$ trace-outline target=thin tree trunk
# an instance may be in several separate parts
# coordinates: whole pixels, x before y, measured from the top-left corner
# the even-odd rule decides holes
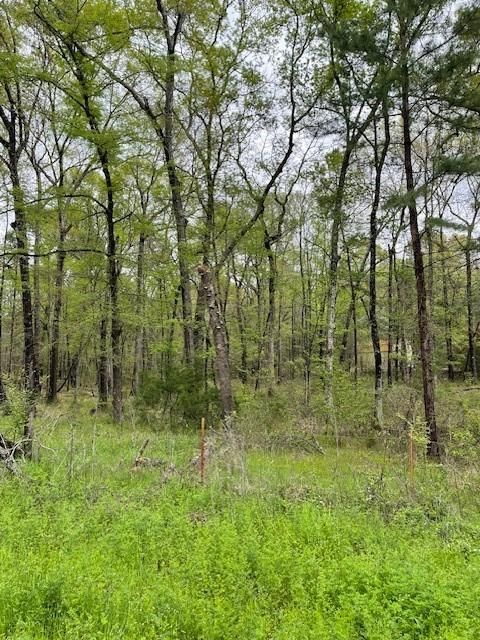
[[[52,323],[52,333],[49,356],[49,371],[47,397],[47,402],[54,403],[57,398],[59,360],[60,322],[62,310],[63,296],[64,272],[64,266],[66,255],[64,248],[65,239],[67,231],[64,225],[62,203],[58,202],[58,250],[56,262],[54,304]]]
[[[443,306],[444,316],[445,345],[446,353],[448,378],[450,381],[454,381],[455,375],[454,371],[453,358],[452,324],[452,317],[448,293],[448,287],[446,269],[446,260],[443,229],[440,226],[440,245],[441,263],[442,285]]]
[[[325,400],[329,414],[329,422],[333,417],[334,404],[333,393],[334,357],[334,350],[336,319],[336,309],[338,274],[339,252],[339,240],[342,221],[342,211],[345,186],[351,151],[346,150],[344,154],[335,196],[335,200],[332,215],[332,225],[330,239],[330,259],[328,280],[327,303],[325,364]]]
[[[350,326],[352,322],[355,310],[356,300],[357,295],[369,256],[369,251],[368,249],[364,256],[356,280],[350,279],[350,287],[351,297],[349,306],[347,311],[343,334],[340,349],[339,360],[340,364],[345,364],[347,353],[348,340],[350,332]]]
[[[239,373],[239,378],[243,384],[247,384],[248,380],[248,357],[246,333],[246,325],[244,313],[242,307],[242,303],[240,295],[243,281],[243,275],[239,280],[237,277],[234,258],[232,260],[232,273],[235,284],[235,309],[240,341],[241,355],[241,361]]]
[[[296,319],[296,309],[294,300],[292,300],[291,310],[290,337],[290,360],[291,364],[290,369],[290,376],[291,380],[295,380],[295,362],[297,350],[296,341],[295,321]],[[303,304],[302,306],[302,342],[303,348],[305,345],[305,330]],[[306,372],[307,362],[304,356],[304,368]]]
[[[33,395],[39,391],[39,374],[38,363],[36,359],[32,299],[30,276],[30,270],[28,254],[28,243],[22,187],[19,180],[16,153],[13,153],[10,158],[10,172],[13,190],[15,220],[12,224],[15,231],[17,246],[19,253],[18,259],[20,275],[22,298],[24,344],[24,375],[26,391],[31,395],[30,401],[33,409]],[[32,456],[33,433],[32,420],[27,420],[24,426],[24,449],[28,457]]]
[[[354,377],[354,381],[357,382],[358,378],[358,342],[357,319],[357,288],[359,284],[359,278],[355,283],[352,270],[351,254],[347,243],[345,243],[347,258],[347,263],[349,278],[351,301],[350,310],[351,308],[351,317],[353,328],[353,355]],[[345,348],[347,346],[345,342]]]
[[[404,160],[407,192],[410,196],[409,209],[409,222],[412,245],[417,294],[418,324],[420,343],[420,352],[422,367],[423,395],[428,437],[427,452],[431,457],[438,457],[440,453],[435,410],[435,394],[432,364],[432,342],[430,326],[430,320],[427,307],[427,294],[425,282],[425,274],[420,234],[418,224],[418,216],[415,198],[415,187],[412,157],[412,143],[410,127],[409,82],[409,76],[408,61],[404,59],[402,66],[401,94],[401,111],[403,123],[403,136]],[[401,37],[404,49],[403,54],[405,58],[406,35],[403,31]]]
[[[157,0],[157,8],[162,20],[163,30],[167,47],[165,84],[164,89],[163,129],[159,130],[164,153],[165,161],[170,189],[172,209],[175,221],[177,234],[178,260],[182,306],[182,313],[184,344],[184,357],[186,362],[191,365],[194,363],[194,335],[192,323],[192,305],[190,287],[190,273],[188,261],[187,220],[184,209],[180,180],[175,156],[174,137],[174,117],[175,77],[177,65],[176,54],[177,43],[182,31],[185,15],[179,11],[176,16],[175,29],[171,32],[167,10],[162,0]]]
[[[12,373],[13,369],[13,357],[14,345],[15,323],[16,319],[17,285],[16,287],[18,265],[16,261],[15,266],[15,273],[13,294],[12,298],[11,317],[10,329],[9,342],[8,371],[9,377]]]
[[[107,230],[107,267],[110,310],[110,336],[112,352],[112,398],[113,420],[118,423],[122,421],[123,414],[122,381],[122,325],[120,314],[118,295],[119,278],[121,269],[117,253],[117,240],[115,231],[114,208],[115,210],[114,189],[110,166],[110,153],[103,143],[97,142],[95,146],[103,175],[107,196],[107,201],[104,209],[104,213]],[[99,141],[101,133],[95,110],[92,104],[87,81],[84,74],[83,61],[78,55],[78,49],[69,44],[69,51],[75,66],[75,74],[82,92],[83,107],[91,131]]]
[[[23,209],[23,204],[18,203],[18,196],[17,196],[14,225],[17,241],[17,247],[19,251],[19,267],[22,296],[23,324],[24,334],[24,369],[27,389],[32,392],[37,391],[39,387],[39,374],[34,345],[34,334],[33,315],[32,298],[30,282],[30,270],[28,258],[26,254],[28,251],[28,243],[26,231],[26,226]]]
[[[282,306],[282,298],[280,298],[278,306],[277,320],[277,326],[275,342],[275,355],[276,377],[277,383],[281,382],[283,378],[283,360],[282,337],[282,315],[283,311]]]
[[[40,346],[42,337],[41,334],[42,329],[41,320],[41,308],[40,285],[40,259],[39,255],[40,251],[40,231],[38,223],[35,225],[34,238],[34,252],[35,254],[33,266],[33,312],[34,334],[34,344],[35,358],[39,371],[39,376],[38,391],[40,391]]]
[[[388,316],[387,361],[387,383],[390,388],[393,383],[393,371],[392,367],[393,361],[393,335],[394,331],[393,302],[393,280],[394,258],[394,253],[395,249],[389,245],[388,250],[389,263],[388,270],[388,289],[387,293],[388,305]]]
[[[352,319],[353,314],[354,302],[351,295],[349,306],[347,310],[344,327],[340,348],[339,359],[339,363],[343,365],[345,364],[347,359],[348,343],[349,338],[350,334],[350,327]]]
[[[144,308],[145,304],[144,297],[144,267],[145,245],[146,238],[143,232],[139,234],[137,263],[136,298],[136,312],[137,320],[135,336],[134,368],[132,379],[132,391],[133,395],[137,394],[144,365],[144,335],[145,331],[144,326]]]
[[[5,282],[6,260],[5,255],[2,260],[2,267],[0,279],[0,403],[5,402],[6,396],[3,378],[3,339],[3,310],[4,288]],[[8,213],[5,225],[5,232],[3,244],[3,251],[5,254],[6,247],[8,228]]]
[[[299,244],[299,257],[302,294],[301,320],[302,338],[301,342],[302,348],[304,388],[304,397],[305,405],[308,407],[310,403],[311,389],[311,371],[312,341],[311,337],[312,325],[312,293],[311,270],[310,258],[308,249],[304,249],[303,236],[303,225],[300,229]],[[292,301],[292,321],[291,334],[292,345],[291,350],[292,372],[295,372],[296,347],[295,340],[295,323],[294,304]]]
[[[405,284],[402,278],[398,272],[397,265],[396,255],[394,255],[394,262],[393,267],[396,289],[396,314],[394,326],[395,334],[395,382],[400,380],[405,383],[408,383],[410,379],[410,366],[407,362],[407,356],[405,326],[404,319],[406,314],[405,291]],[[402,257],[402,274],[405,270],[405,256]]]
[[[99,405],[106,406],[108,402],[109,374],[108,369],[107,340],[107,320],[104,316],[100,323],[100,334],[99,349],[100,351],[98,365],[98,383]]]
[[[172,310],[170,328],[168,333],[166,355],[165,368],[164,375],[168,374],[172,367],[173,344],[174,340],[175,332],[175,321],[177,318],[177,313],[179,298],[181,295],[181,289],[182,288],[178,287],[175,293]]]
[[[476,359],[475,330],[473,320],[473,305],[472,282],[472,262],[471,257],[472,235],[472,228],[469,227],[467,235],[467,244],[465,249],[466,271],[466,291],[467,313],[468,345],[468,365],[474,381],[477,381],[477,363]]]
[[[269,268],[268,277],[268,310],[265,331],[265,367],[267,374],[267,391],[268,395],[272,395],[274,390],[275,378],[275,333],[276,311],[276,290],[277,276],[275,256],[270,237],[265,228],[264,233],[264,245],[267,255]]]
[[[260,383],[262,363],[263,335],[262,290],[262,281],[259,272],[258,262],[255,266],[257,309],[257,316],[256,320],[257,328],[257,349],[255,369],[255,392],[260,388]]]
[[[370,214],[370,257],[369,292],[370,301],[369,308],[369,316],[374,357],[375,380],[374,387],[374,421],[377,428],[383,428],[383,388],[382,359],[377,312],[377,283],[376,274],[378,225],[377,216],[380,200],[382,174],[390,142],[390,136],[388,106],[384,103],[383,109],[384,123],[384,140],[380,157],[378,153],[377,126],[375,122],[375,138],[374,143],[375,165],[375,186],[374,197]]]

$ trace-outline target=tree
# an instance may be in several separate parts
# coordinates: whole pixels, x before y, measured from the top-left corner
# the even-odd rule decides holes
[[[119,303],[119,281],[121,270],[120,262],[117,253],[117,238],[115,214],[116,189],[113,174],[113,160],[116,144],[115,134],[110,123],[112,113],[103,116],[98,97],[100,89],[96,71],[88,57],[84,54],[79,35],[85,38],[85,29],[95,25],[82,20],[82,15],[74,9],[73,11],[62,3],[51,3],[47,6],[38,1],[35,5],[35,14],[52,38],[58,56],[70,70],[74,84],[70,86],[59,83],[55,77],[49,79],[52,83],[58,84],[85,119],[88,129],[88,138],[95,149],[103,178],[106,202],[101,205],[104,213],[107,231],[107,265],[110,313],[110,334],[112,353],[112,395],[113,415],[115,422],[122,422],[122,326]]]
[[[429,52],[418,53],[416,47],[433,21],[439,19],[440,10],[445,3],[432,0],[419,6],[407,3],[393,1],[389,4],[396,17],[398,33],[400,109],[402,118],[402,125],[404,164],[411,240],[412,246],[417,294],[418,327],[420,344],[420,355],[422,367],[423,395],[428,437],[427,451],[433,457],[440,456],[439,440],[435,410],[435,394],[432,361],[432,353],[433,349],[430,320],[427,304],[427,295],[423,254],[416,201],[417,191],[413,162],[412,119],[413,114],[411,104],[412,80],[416,71],[415,65]]]
[[[337,173],[336,184],[331,202],[330,259],[326,308],[325,397],[331,422],[334,418],[333,375],[336,319],[336,305],[338,285],[338,266],[340,258],[339,244],[344,214],[343,210],[348,181],[348,173],[356,148],[375,116],[389,85],[385,62],[390,45],[389,38],[384,36],[384,25],[372,8],[360,2],[353,1],[340,5],[334,4],[330,7],[322,2],[314,12],[314,18],[321,24],[326,37],[323,46],[327,52],[325,69],[320,77],[328,89],[324,103],[325,112],[334,114],[333,122],[340,132],[341,146],[337,153],[330,156],[331,161],[335,160]]]
[[[18,28],[14,21],[15,13],[12,8],[4,5],[0,8],[0,39],[1,53],[3,60],[0,78],[1,91],[0,110],[0,144],[3,150],[1,160],[6,167],[9,175],[14,215],[12,226],[15,232],[21,287],[24,345],[24,380],[26,389],[33,402],[33,397],[40,389],[39,365],[35,345],[32,296],[32,288],[30,272],[27,209],[25,199],[25,193],[21,177],[21,164],[30,140],[30,127],[39,93],[38,87],[26,80],[26,59],[20,54],[25,44],[25,33]],[[24,429],[25,449],[30,455],[33,436],[31,420],[27,420]]]

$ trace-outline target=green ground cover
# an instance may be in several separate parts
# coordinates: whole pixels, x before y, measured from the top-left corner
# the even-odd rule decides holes
[[[480,526],[476,480],[471,467],[432,464],[418,458],[413,486],[409,483],[404,454],[349,444],[338,448],[327,442],[324,455],[307,453],[297,449],[221,442],[210,458],[205,486],[199,483],[197,469],[187,465],[197,446],[196,435],[170,432],[155,433],[136,424],[115,429],[106,419],[89,415],[87,406],[39,415],[40,461],[20,464],[21,476],[0,475],[0,637],[18,640],[57,639],[187,639],[220,640],[289,639],[399,639],[472,640],[480,637]],[[136,454],[145,438],[151,438],[146,454],[175,464],[177,471],[167,478],[163,467],[131,469]]]

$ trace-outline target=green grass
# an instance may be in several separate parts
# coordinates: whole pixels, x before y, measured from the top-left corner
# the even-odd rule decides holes
[[[133,422],[117,429],[106,420],[89,416],[87,402],[73,409],[66,405],[39,415],[40,461],[23,465],[21,478],[0,475],[0,637],[21,640],[54,639],[276,640],[333,639],[344,640],[425,639],[446,640],[479,639],[480,630],[480,523],[476,476],[465,470],[418,461],[414,488],[408,482],[404,456],[378,449],[327,447],[325,456],[251,446],[245,452],[222,448],[210,463],[206,485],[199,485],[196,470],[185,470],[198,444],[192,434],[146,431]],[[132,461],[145,438],[151,439],[146,455],[174,462],[181,472],[166,482],[160,469],[132,470]]]

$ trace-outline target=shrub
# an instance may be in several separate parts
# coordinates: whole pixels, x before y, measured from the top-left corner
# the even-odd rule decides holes
[[[173,419],[177,417],[189,422],[198,420],[201,415],[212,416],[218,415],[219,403],[217,390],[211,385],[206,386],[192,367],[171,367],[166,371],[164,376],[150,373],[145,374],[142,378],[136,401],[137,408],[141,411],[142,417],[148,421],[151,417],[159,412],[163,415],[168,415]]]

